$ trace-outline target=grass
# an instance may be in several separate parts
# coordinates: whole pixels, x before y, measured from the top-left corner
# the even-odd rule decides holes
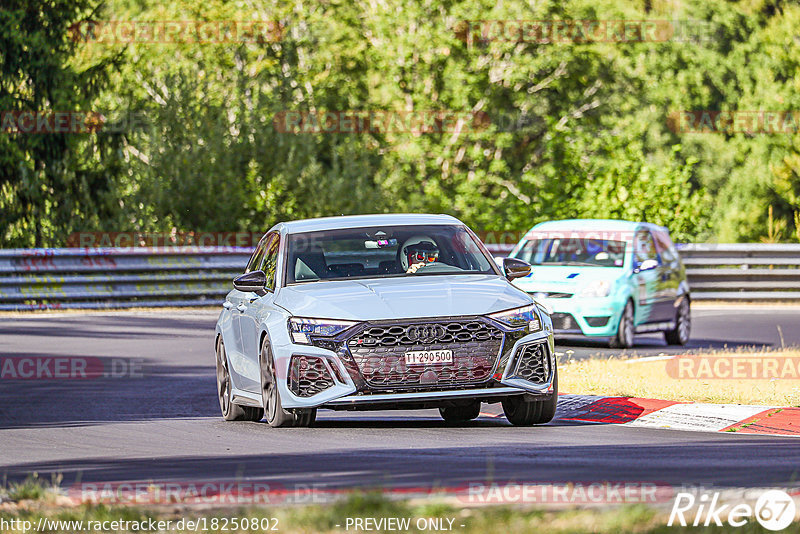
[[[409,530],[375,530],[375,532],[433,532],[416,528],[417,520],[427,518],[442,519],[444,525],[452,524],[452,532],[460,534],[510,534],[536,532],[559,534],[590,532],[601,534],[622,532],[639,533],[726,532],[725,528],[708,529],[692,527],[667,526],[668,511],[652,509],[642,505],[628,505],[605,508],[587,508],[548,510],[503,506],[464,508],[438,502],[391,501],[380,494],[356,494],[331,505],[302,506],[270,508],[260,507],[218,509],[212,510],[174,507],[112,507],[86,504],[72,507],[18,508],[12,511],[0,508],[0,524],[14,520],[30,521],[35,526],[41,517],[59,521],[121,521],[171,520],[174,524],[181,520],[205,518],[208,532],[254,532],[250,529],[223,528],[223,521],[234,517],[253,519],[275,518],[278,532],[295,534],[363,532],[351,526],[347,527],[347,518],[407,518],[411,521]],[[74,532],[75,527],[64,525],[60,527],[50,523],[48,533]],[[743,533],[766,532],[753,522],[736,530]],[[169,532],[196,532],[187,528],[173,528]],[[104,530],[101,532],[132,532],[138,528],[119,530]],[[6,528],[4,532],[22,532],[21,528]],[[215,517],[218,521],[216,529],[212,521]]]
[[[675,378],[668,373],[668,360],[642,361],[635,358],[613,357],[605,359],[569,360],[559,365],[559,386],[562,391],[577,394],[635,397],[682,401],[784,406],[800,406],[800,378],[740,379],[712,379],[705,375],[699,378]],[[725,352],[705,353],[694,358],[713,357],[748,358],[787,358],[800,358],[800,349],[792,349],[755,353],[743,352]]]
[[[59,477],[47,483],[34,474],[23,482],[4,485],[4,499],[0,500],[0,533],[25,534],[38,530],[41,521],[48,520],[40,530],[53,534],[84,532],[120,533],[152,531],[151,525],[168,532],[250,533],[275,531],[291,534],[346,534],[350,532],[407,532],[411,533],[448,531],[460,534],[525,534],[531,532],[566,534],[589,532],[600,534],[624,533],[641,534],[694,533],[721,533],[729,531],[727,525],[715,528],[667,526],[671,503],[651,507],[640,504],[564,507],[535,508],[526,504],[469,506],[453,497],[439,497],[396,500],[380,492],[352,492],[344,498],[329,504],[307,505],[216,507],[175,503],[144,506],[113,506],[91,503],[76,504],[59,494]],[[408,521],[409,528],[403,529],[358,528],[347,520],[391,518]],[[746,534],[768,532],[752,520],[736,531]],[[423,528],[430,520],[439,521],[440,529]],[[168,526],[154,526],[160,521],[172,521]],[[232,527],[234,518],[243,526]]]
[[[49,482],[40,479],[37,473],[33,473],[21,482],[13,482],[9,484],[4,484],[0,489],[0,496],[6,500],[17,501],[29,500],[32,501],[42,501],[47,500],[52,497],[57,493],[59,484],[61,480],[61,476],[56,476]]]

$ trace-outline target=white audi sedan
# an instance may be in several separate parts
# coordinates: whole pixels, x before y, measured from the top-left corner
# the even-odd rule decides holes
[[[551,319],[533,298],[509,282],[529,273],[528,263],[508,257],[500,267],[473,232],[456,218],[442,215],[395,214],[336,217],[280,223],[264,235],[225,301],[215,329],[218,396],[223,416],[228,421],[258,421],[265,417],[269,426],[310,426],[318,408],[336,410],[438,409],[446,422],[459,423],[479,417],[481,403],[501,402],[506,417],[514,425],[543,424],[553,419],[557,401],[557,375]]]

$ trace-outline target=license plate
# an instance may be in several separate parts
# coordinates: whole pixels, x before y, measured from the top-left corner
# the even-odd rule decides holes
[[[422,351],[409,351],[405,353],[405,361],[406,365],[423,365],[440,364],[453,363],[453,355],[452,350],[424,350]]]

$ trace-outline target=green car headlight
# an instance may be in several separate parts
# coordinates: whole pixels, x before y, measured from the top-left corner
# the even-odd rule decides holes
[[[581,297],[607,297],[611,289],[611,282],[604,280],[595,280],[583,288],[577,295]]]

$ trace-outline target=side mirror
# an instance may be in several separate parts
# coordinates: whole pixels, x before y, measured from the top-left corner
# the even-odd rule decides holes
[[[519,259],[506,257],[502,261],[503,271],[507,279],[510,280],[526,276],[530,274],[531,270],[531,265],[525,261]]]
[[[233,280],[233,287],[238,290],[244,292],[264,292],[266,284],[266,274],[260,270],[259,270],[241,275]]]
[[[647,259],[642,262],[639,266],[634,269],[634,273],[637,273],[654,269],[658,267],[658,261],[654,259]]]

